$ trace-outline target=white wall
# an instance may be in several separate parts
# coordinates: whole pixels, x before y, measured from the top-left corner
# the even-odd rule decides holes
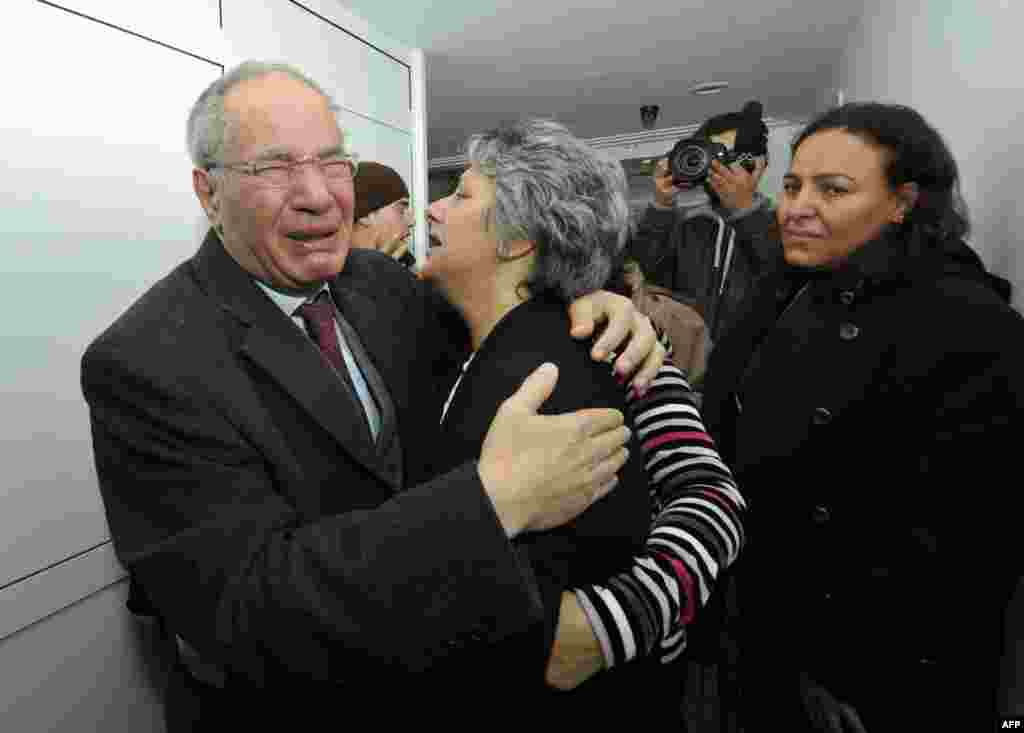
[[[848,101],[875,100],[907,104],[917,109],[945,136],[960,166],[964,191],[974,226],[972,244],[994,272],[1010,279],[1015,285],[1014,303],[1019,309],[1024,301],[1024,254],[1020,253],[1024,224],[1024,207],[1018,205],[1024,190],[1024,79],[1021,75],[1021,61],[1024,57],[1024,1],[1010,0],[867,0],[864,18],[851,34],[836,76],[835,87],[845,89]]]
[[[207,225],[193,193],[184,136],[187,111],[203,88],[244,57],[294,62],[323,84],[341,106],[357,153],[389,163],[425,190],[425,150],[424,112],[409,106],[422,96],[422,70],[411,73],[423,54],[398,45],[331,0],[176,0],[166,3],[131,0],[5,0],[0,15],[0,67],[7,69],[0,135],[5,144],[0,160],[0,321],[4,350],[0,365],[0,687],[0,731],[61,733],[88,730],[133,733],[161,729],[157,698],[138,649],[135,623],[123,606],[125,582],[110,541],[93,464],[88,416],[79,385],[79,360],[88,343],[152,283],[195,253]]]

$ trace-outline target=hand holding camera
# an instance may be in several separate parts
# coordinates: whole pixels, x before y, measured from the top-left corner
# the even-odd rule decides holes
[[[678,141],[667,156],[666,181],[656,176],[656,196],[661,197],[671,185],[673,191],[703,185],[708,193],[725,207],[736,210],[753,206],[754,192],[766,166],[767,144],[767,128],[762,119],[763,107],[759,102],[751,101],[739,112],[713,118],[722,129],[717,129],[710,120],[693,136]]]
[[[680,192],[681,188],[674,184],[667,160],[664,158],[658,161],[654,171],[654,203],[658,208],[668,209],[673,207],[675,196]]]
[[[744,164],[734,165],[728,167],[716,160],[712,162],[708,182],[721,201],[723,207],[732,211],[739,211],[753,207],[755,199],[754,195],[766,167],[766,162],[764,158],[759,158],[754,161],[753,169]]]

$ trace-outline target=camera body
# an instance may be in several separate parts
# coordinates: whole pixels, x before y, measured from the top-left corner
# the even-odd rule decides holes
[[[726,167],[739,162],[748,172],[753,173],[756,168],[755,155],[731,151],[724,144],[699,137],[690,137],[678,141],[668,155],[669,170],[674,185],[696,186],[705,182],[710,172],[712,161],[717,160]]]
[[[678,141],[668,155],[668,162],[673,184],[693,186],[706,184],[713,161],[717,160],[726,167],[739,162],[750,174],[756,171],[756,157],[767,155],[768,130],[763,120],[763,107],[759,101],[749,101],[741,111],[717,115],[705,121],[693,136]],[[734,141],[731,148],[713,138],[734,130]]]

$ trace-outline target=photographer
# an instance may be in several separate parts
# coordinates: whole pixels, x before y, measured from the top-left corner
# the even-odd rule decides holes
[[[719,115],[706,120],[693,137],[679,141],[667,156],[658,160],[654,171],[655,197],[636,222],[636,230],[628,248],[628,256],[639,264],[647,282],[674,291],[693,303],[704,318],[712,345],[730,324],[737,307],[758,273],[782,260],[771,200],[755,190],[767,166],[767,128],[762,119],[762,105],[750,101],[742,111]],[[695,194],[693,204],[683,205],[676,198],[685,191]],[[717,143],[724,147],[715,149],[707,144]]]

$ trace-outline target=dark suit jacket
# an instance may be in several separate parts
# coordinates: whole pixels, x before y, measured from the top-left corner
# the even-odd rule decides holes
[[[115,549],[174,630],[206,657],[227,666],[235,689],[268,689],[272,696],[249,695],[246,709],[258,720],[287,698],[302,710],[370,707],[377,698],[364,690],[413,688],[413,676],[465,647],[493,645],[533,624],[542,612],[531,572],[507,540],[471,462],[427,483],[421,483],[443,396],[434,373],[444,373],[436,312],[426,291],[398,264],[380,253],[353,249],[342,274],[329,284],[339,309],[358,333],[387,386],[402,439],[403,486],[365,443],[350,396],[324,365],[316,347],[232,259],[212,232],[197,254],[151,288],[88,348],[82,363],[82,387],[90,408],[97,471]]]
[[[450,686],[472,692],[475,699],[485,699],[493,693],[465,674],[466,669],[488,668],[501,670],[503,696],[520,704],[504,714],[504,724],[539,724],[604,729],[610,720],[631,710],[646,722],[678,722],[678,673],[650,659],[635,661],[597,675],[572,692],[555,692],[543,685],[544,673],[552,644],[562,591],[592,583],[606,584],[612,576],[631,567],[633,557],[642,551],[651,523],[651,502],[639,446],[633,441],[629,460],[619,473],[618,488],[567,525],[549,531],[519,535],[514,543],[529,559],[540,588],[547,621],[515,635],[479,654],[471,649],[466,656],[480,656],[477,663],[457,661]],[[537,297],[513,309],[493,328],[466,369],[441,426],[435,469],[443,472],[479,453],[488,428],[500,405],[534,369],[547,360],[559,366],[559,378],[553,393],[539,410],[545,415],[606,406],[625,411],[625,389],[617,384],[610,366],[593,361],[588,353],[592,345],[569,337],[569,319],[564,303],[554,298]]]

